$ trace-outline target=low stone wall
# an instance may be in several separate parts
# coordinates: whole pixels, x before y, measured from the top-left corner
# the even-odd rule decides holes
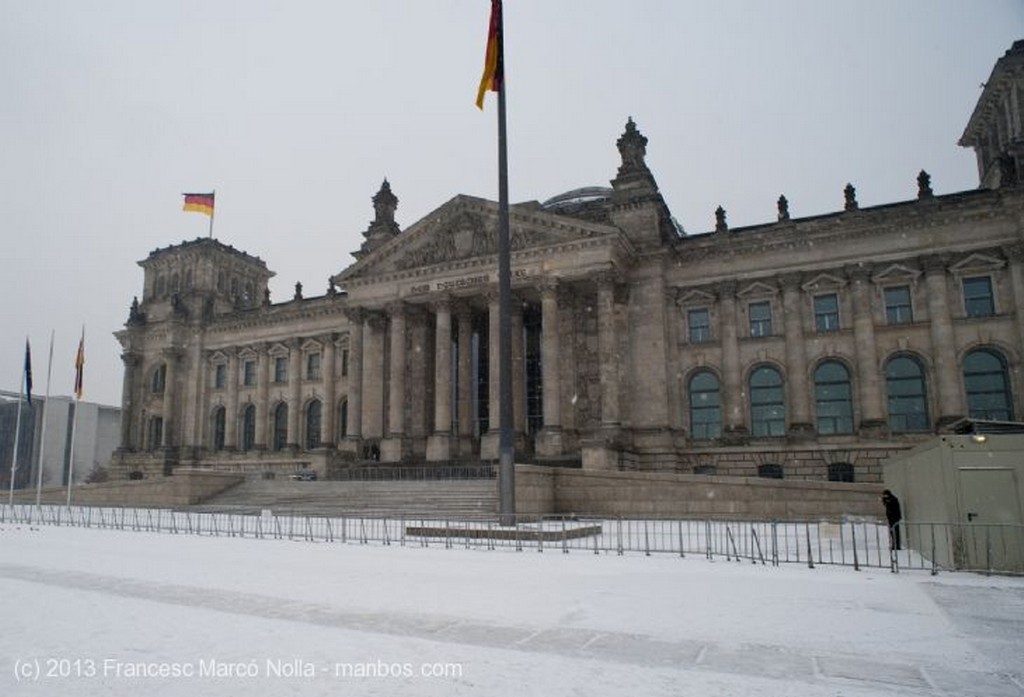
[[[689,517],[720,519],[762,519],[783,520],[834,519],[846,516],[880,518],[884,511],[879,500],[883,486],[875,483],[845,483],[678,474],[672,473],[607,471],[600,472],[519,465],[516,469],[517,511],[521,514],[590,514],[622,516]]]
[[[72,488],[71,499],[73,504],[122,506],[129,505],[168,507],[191,505],[200,503],[208,498],[244,481],[244,475],[200,470],[176,469],[173,476],[130,481],[123,480],[101,483],[77,485]],[[51,504],[61,504],[67,502],[67,489],[54,487],[42,489],[41,502]],[[16,491],[14,500],[19,503],[34,503],[36,499],[35,489]]]

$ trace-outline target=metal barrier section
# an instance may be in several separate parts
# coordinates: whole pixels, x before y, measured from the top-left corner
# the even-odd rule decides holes
[[[710,560],[777,566],[781,564],[828,565],[893,570],[963,570],[990,573],[1024,573],[1024,526],[933,523],[900,523],[899,532],[900,549],[891,548],[897,537],[885,524],[863,520],[815,521],[734,521],[691,519],[638,519],[580,515],[524,519],[513,526],[501,526],[495,520],[438,518],[434,515],[403,514],[335,516],[285,513],[210,512],[131,507],[0,504],[0,523],[51,525],[172,534],[364,544],[569,553],[702,556]]]

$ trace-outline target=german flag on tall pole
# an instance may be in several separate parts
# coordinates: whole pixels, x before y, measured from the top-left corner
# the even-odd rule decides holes
[[[208,193],[184,193],[184,203],[183,210],[187,212],[198,212],[208,215],[210,219],[209,235],[212,239],[212,233],[214,216],[215,198],[215,191]]]
[[[487,43],[486,47],[484,71],[480,81],[476,102],[476,106],[482,110],[486,91],[502,92],[504,78],[503,53],[503,31],[502,8],[501,0],[492,0],[492,4]]]
[[[499,326],[499,517],[501,526],[512,526],[516,524],[514,459],[515,444],[513,426],[512,381],[511,285],[511,260],[509,236],[509,209],[506,110],[506,93],[503,48],[503,16],[501,0],[491,0],[491,11],[483,74],[479,85],[476,104],[482,110],[486,91],[498,92],[498,147],[499,189],[498,246]]]
[[[83,326],[80,342],[76,353],[75,364],[74,394],[78,400],[82,399],[84,392],[84,366],[85,360],[84,337],[84,328]]]

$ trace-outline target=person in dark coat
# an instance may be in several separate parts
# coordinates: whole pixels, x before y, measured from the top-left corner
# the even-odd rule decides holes
[[[901,549],[901,544],[899,524],[902,518],[902,513],[899,500],[889,489],[883,491],[881,499],[884,506],[890,534],[890,548],[897,550]]]

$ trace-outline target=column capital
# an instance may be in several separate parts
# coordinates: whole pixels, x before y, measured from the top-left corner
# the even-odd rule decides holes
[[[728,280],[722,281],[714,285],[715,292],[720,300],[727,299],[734,299],[736,295],[738,284],[736,280],[732,279]]]
[[[624,279],[621,273],[615,268],[602,270],[596,273],[591,276],[592,280],[600,287],[616,286],[622,283]]]
[[[401,300],[390,302],[385,306],[385,311],[389,317],[393,317],[404,316],[408,309],[407,304]]]
[[[352,307],[344,309],[343,313],[348,321],[353,324],[362,323],[366,313],[365,309],[361,307]]]
[[[1002,251],[1009,261],[1014,262],[1024,262],[1024,241],[1020,241],[1002,247]]]
[[[452,296],[448,293],[444,293],[431,299],[430,306],[434,311],[435,313],[444,311],[451,312],[455,304]]]
[[[126,368],[137,367],[141,361],[139,354],[131,351],[127,351],[122,353],[120,357],[123,363]]]
[[[803,273],[797,272],[789,272],[778,275],[779,284],[783,291],[800,291],[804,277]]]
[[[862,283],[871,281],[874,270],[872,264],[850,264],[843,267],[843,272],[847,279],[855,283]]]
[[[926,274],[939,273],[945,273],[950,259],[949,254],[932,254],[919,257],[919,262]]]
[[[162,357],[168,362],[174,362],[183,356],[184,352],[181,348],[175,347],[168,347],[161,350]]]

